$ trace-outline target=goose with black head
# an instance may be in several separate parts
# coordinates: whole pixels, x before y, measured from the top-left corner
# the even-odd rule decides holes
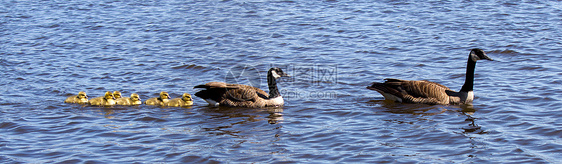
[[[232,84],[221,82],[211,82],[201,85],[196,86],[193,88],[201,88],[205,89],[195,93],[195,96],[202,98],[212,106],[246,107],[251,107],[255,108],[264,107],[276,107],[284,105],[284,101],[277,87],[277,79],[284,77],[289,77],[289,75],[283,72],[283,70],[277,67],[275,67],[268,70],[267,79],[269,90],[269,94],[258,88],[251,86],[239,84]]]
[[[408,103],[433,104],[471,104],[474,98],[473,90],[474,82],[474,74],[476,62],[479,60],[487,60],[494,61],[489,57],[488,57],[484,51],[480,49],[472,49],[469,54],[466,71],[466,77],[465,82],[460,91],[456,92],[441,84],[425,80],[417,81],[394,79],[385,79],[384,83],[375,82],[366,89],[374,90],[383,95],[386,100]]]

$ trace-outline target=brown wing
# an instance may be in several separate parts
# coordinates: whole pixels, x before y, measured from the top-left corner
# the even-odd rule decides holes
[[[202,85],[195,86],[194,88],[207,88],[194,94],[196,96],[205,99],[211,99],[214,101],[219,102],[219,104],[226,106],[244,106],[246,107],[260,105],[263,98],[267,98],[269,95],[264,91],[258,88],[246,85],[238,84],[230,84],[222,82],[212,82]]]
[[[210,82],[203,85],[198,85],[193,88],[207,88],[205,89],[214,88],[219,88],[234,89],[239,88],[237,87],[241,84],[230,84],[222,82]]]
[[[420,81],[415,81],[395,79],[385,79],[385,83],[375,83],[368,89],[376,90],[382,94],[384,93],[391,94],[400,98],[405,102],[417,103],[436,104],[440,104],[444,103],[448,100],[448,96],[446,92],[449,88],[443,85],[437,83],[424,80]]]
[[[413,97],[420,98],[418,97],[425,98],[440,98],[446,95],[445,90],[451,90],[447,87],[437,83],[424,80],[420,81],[399,80],[398,82],[398,79],[386,79],[388,80],[384,83],[387,84],[398,86],[397,88],[400,92],[404,93]]]

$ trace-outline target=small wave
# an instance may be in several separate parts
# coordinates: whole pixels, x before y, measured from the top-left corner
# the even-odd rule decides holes
[[[517,69],[518,70],[528,70],[543,71],[547,69],[539,65],[535,65],[533,66],[524,66]]]
[[[134,121],[149,122],[166,122],[167,120],[159,118],[147,116],[143,117],[141,117],[134,119]]]
[[[517,56],[521,55],[530,56],[541,55],[543,54],[539,54],[525,53],[516,51],[514,50],[507,49],[503,50],[497,50],[489,51],[486,53],[495,54],[500,54],[505,55],[503,54],[510,56]]]
[[[207,67],[197,65],[193,64],[182,64],[184,65],[176,66],[172,67],[172,69],[188,69],[203,70],[207,68]]]
[[[3,122],[1,123],[0,124],[0,129],[10,129],[18,127],[18,124],[11,122]]]
[[[0,67],[6,67],[16,65],[16,64],[12,62],[7,60],[8,59],[3,58],[0,58]]]
[[[494,50],[487,53],[502,54],[519,54],[519,52],[513,50],[509,50],[508,49],[504,50]]]

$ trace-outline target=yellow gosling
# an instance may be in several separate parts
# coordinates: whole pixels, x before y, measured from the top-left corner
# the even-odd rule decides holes
[[[164,104],[167,106],[176,107],[180,107],[189,106],[193,105],[193,101],[192,96],[188,93],[184,93],[181,98],[177,98],[171,99],[168,103]]]
[[[104,96],[100,97],[92,98],[89,102],[90,105],[103,106],[110,106],[115,105],[115,99],[112,93],[108,91],[107,91]]]
[[[145,101],[145,104],[148,105],[158,105],[163,106],[169,101],[170,97],[168,93],[163,91],[164,92],[160,92],[160,96],[158,97],[150,98]]]
[[[124,97],[117,99],[116,100],[116,104],[119,105],[138,105],[142,104],[141,99],[138,94],[134,93],[130,95],[132,96],[130,97]]]
[[[119,91],[114,91],[113,94],[114,98],[117,99],[122,98],[121,92]]]
[[[83,91],[81,91],[77,94],[79,95],[74,95],[67,98],[64,102],[65,103],[73,103],[84,104],[88,103],[88,98],[87,94]]]

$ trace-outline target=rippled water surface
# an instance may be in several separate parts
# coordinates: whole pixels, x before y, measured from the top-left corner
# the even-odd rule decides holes
[[[562,95],[562,41],[562,1],[445,1],[425,2],[403,1],[228,1],[179,1],[95,0],[56,1],[0,1],[0,160],[7,163],[33,163],[56,162],[72,163],[91,162],[109,163],[114,162],[195,162],[199,163],[232,162],[309,162],[322,163],[343,162],[512,163],[557,163],[562,161]],[[91,98],[100,96],[106,91],[120,90],[126,96],[137,92],[144,100],[157,96],[160,91],[169,91],[172,97],[179,97],[183,92],[195,93],[193,86],[212,81],[223,81],[257,85],[267,91],[264,71],[273,66],[281,67],[293,77],[279,80],[279,88],[286,102],[283,108],[252,109],[208,107],[202,99],[195,97],[195,105],[187,108],[142,106],[128,107],[96,107],[62,103],[66,97],[85,90]],[[477,64],[475,78],[475,100],[473,106],[414,105],[385,102],[380,94],[364,88],[373,82],[382,82],[384,78],[393,78],[436,81],[458,91],[463,84],[468,53],[471,48],[483,48],[494,61],[481,61]]]

